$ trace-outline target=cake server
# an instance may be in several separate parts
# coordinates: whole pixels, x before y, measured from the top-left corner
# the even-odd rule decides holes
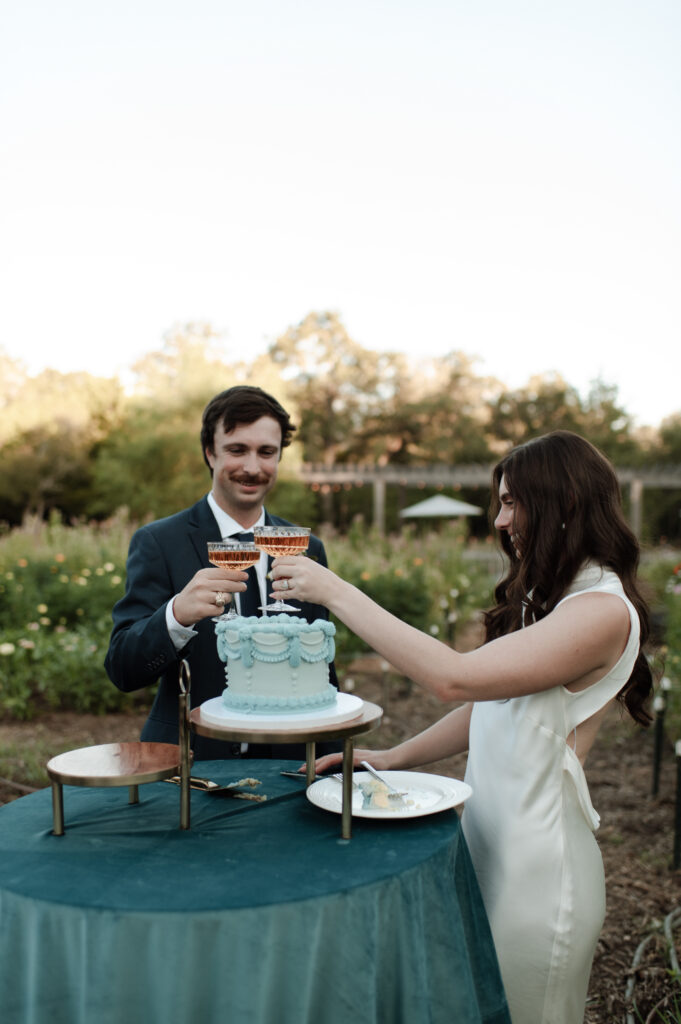
[[[211,780],[191,776],[189,781],[190,788],[211,794],[215,794],[259,802],[264,802],[268,798],[264,795],[240,792],[239,787],[246,786],[253,788],[261,784],[259,780],[247,778],[225,785],[221,785]],[[164,781],[178,785],[182,782],[180,776],[173,776]]]

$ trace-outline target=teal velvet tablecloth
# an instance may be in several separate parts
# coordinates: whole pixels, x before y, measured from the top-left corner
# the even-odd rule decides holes
[[[194,773],[225,783],[247,775],[260,779],[268,801],[258,804],[192,791],[190,831],[179,830],[179,788],[163,782],[140,786],[140,805],[127,804],[127,790],[64,787],[66,835],[53,836],[50,790],[45,789],[0,808],[0,1018],[4,1024],[302,1024],[510,1024],[489,930],[465,842],[454,810],[416,819],[382,821],[354,818],[352,840],[340,839],[340,817],[317,808],[304,797],[304,782],[279,775],[290,763],[250,760],[205,762],[194,765]]]

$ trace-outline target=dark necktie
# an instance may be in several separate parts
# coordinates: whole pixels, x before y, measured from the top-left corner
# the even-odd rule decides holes
[[[247,571],[248,578],[247,583],[247,590],[240,593],[240,599],[241,615],[245,617],[251,616],[262,617],[262,611],[260,610],[261,600],[260,591],[255,566],[251,566]],[[232,539],[242,542],[247,542],[252,543],[254,538],[253,532],[244,532],[233,535]]]

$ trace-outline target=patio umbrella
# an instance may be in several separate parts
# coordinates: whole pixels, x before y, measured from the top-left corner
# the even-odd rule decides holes
[[[467,515],[483,515],[483,510],[477,506],[440,494],[424,500],[400,511],[400,517],[445,517],[454,518]]]

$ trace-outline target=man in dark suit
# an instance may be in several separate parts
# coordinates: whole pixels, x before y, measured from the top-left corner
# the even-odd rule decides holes
[[[274,485],[283,448],[289,446],[294,427],[280,403],[260,388],[239,385],[217,395],[204,409],[201,436],[203,455],[212,476],[212,491],[190,508],[137,529],[130,542],[125,596],[113,608],[113,629],[104,666],[117,688],[128,693],[160,680],[156,696],[141,735],[142,740],[178,743],[179,665],[185,659],[191,670],[191,702],[194,707],[222,693],[225,685],[225,667],[218,657],[213,617],[222,612],[225,601],[237,597],[242,614],[257,615],[267,601],[269,560],[265,554],[249,573],[211,567],[207,555],[207,542],[236,537],[258,525],[293,525],[264,511],[264,499]],[[196,760],[249,756],[256,757],[305,758],[304,745],[242,745],[191,735]],[[324,606],[301,603],[301,616],[310,621],[329,616]],[[326,565],[326,553],[320,540],[311,535],[307,554]],[[330,673],[331,683],[338,685],[333,664]]]

